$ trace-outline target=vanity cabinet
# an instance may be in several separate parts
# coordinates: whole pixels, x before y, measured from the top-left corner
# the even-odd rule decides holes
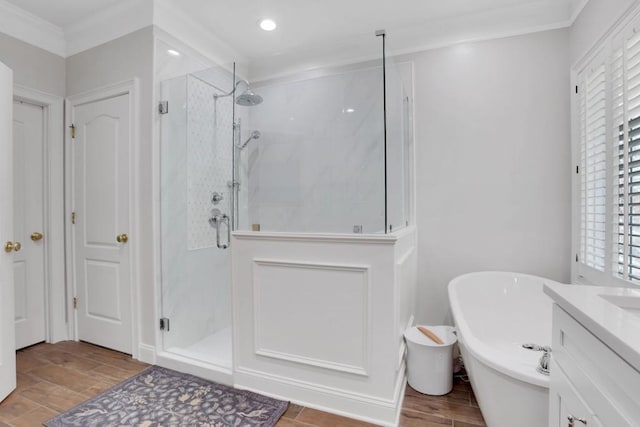
[[[554,303],[553,312],[552,360],[550,384],[550,427],[623,427],[640,426],[640,373],[558,305]]]

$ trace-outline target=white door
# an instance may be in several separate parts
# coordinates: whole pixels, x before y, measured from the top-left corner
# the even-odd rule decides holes
[[[72,226],[74,275],[77,303],[77,329],[78,339],[130,354],[132,350],[130,251],[128,242],[130,177],[129,172],[131,131],[130,114],[130,95],[126,94],[72,106],[71,118],[75,131],[75,137],[72,141],[72,207],[76,223]]]
[[[14,238],[22,244],[21,249],[14,254],[15,323],[16,350],[45,340],[45,304],[43,224],[44,226],[43,187],[44,111],[43,107],[15,100],[13,105],[14,177]]]
[[[0,247],[0,402],[16,388],[16,379],[14,305],[13,262],[13,251],[7,252],[15,243],[13,235],[13,175],[12,112],[12,96],[13,90],[12,71],[0,62]]]

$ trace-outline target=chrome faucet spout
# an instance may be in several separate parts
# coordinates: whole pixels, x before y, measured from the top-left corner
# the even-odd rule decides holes
[[[543,346],[536,344],[532,343],[528,343],[522,345],[523,348],[528,349],[534,351],[541,351],[550,352],[551,350],[552,349],[548,346]]]
[[[536,371],[544,375],[549,375],[549,367],[551,356],[552,349],[548,346],[543,346],[536,344],[532,343],[522,344],[523,348],[534,351],[542,351],[543,353],[536,368]]]

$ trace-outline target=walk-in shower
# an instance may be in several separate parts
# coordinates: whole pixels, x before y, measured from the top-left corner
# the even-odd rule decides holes
[[[371,297],[371,304],[395,303],[391,296],[373,297],[394,284],[394,278],[413,277],[399,273],[380,280],[379,272],[389,271],[387,265],[410,265],[413,256],[407,245],[369,260],[365,257],[402,239],[385,235],[409,225],[409,191],[410,129],[408,99],[399,70],[378,60],[293,74],[282,73],[272,79],[237,79],[234,67],[194,67],[183,57],[185,68],[168,78],[158,78],[158,101],[168,104],[160,118],[161,319],[171,327],[159,332],[159,364],[185,370],[225,382],[235,382],[238,353],[299,364],[298,368],[329,366],[341,372],[369,372],[349,357],[326,363],[321,360],[334,357],[313,352],[369,351],[366,336],[358,322],[397,313],[398,328],[406,326],[410,310],[385,306],[377,316],[377,306],[358,308]],[[340,327],[340,334],[355,332],[339,346],[328,342],[333,334],[318,334],[318,343],[301,350],[286,347],[300,339],[289,335],[301,322],[277,323],[297,311],[279,306],[289,300],[317,320],[331,312],[335,319],[306,323],[306,328],[321,328],[340,318],[348,327]],[[247,351],[239,350],[232,337],[248,318],[268,316],[251,324],[265,332],[240,336]],[[272,245],[275,250],[250,258],[242,256]],[[371,267],[390,253],[404,257]],[[402,336],[398,335],[382,347],[401,346]],[[314,301],[331,301],[337,296],[329,312]],[[384,353],[379,351],[361,356],[366,361]],[[379,377],[396,378],[401,371]],[[398,286],[401,295],[412,288]],[[159,55],[170,47],[158,46]],[[307,308],[307,294],[314,297]],[[329,246],[349,242],[338,249]],[[371,381],[378,378],[372,367]],[[252,289],[245,296],[239,289]],[[244,247],[239,256],[234,250]]]

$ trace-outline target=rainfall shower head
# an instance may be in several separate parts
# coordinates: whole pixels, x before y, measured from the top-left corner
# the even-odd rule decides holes
[[[226,97],[235,94],[237,88],[240,83],[244,83],[246,86],[246,90],[235,98],[235,104],[242,106],[253,106],[261,104],[263,102],[263,98],[259,95],[255,94],[250,87],[250,83],[246,80],[240,80],[236,82],[233,90],[228,93],[220,95],[214,95],[214,99],[216,100],[219,98]]]
[[[237,147],[241,150],[242,150],[248,145],[250,141],[254,139],[258,139],[261,137],[261,133],[260,132],[256,130],[251,133],[249,137],[242,145],[238,146]]]
[[[259,95],[256,94],[248,87],[246,91],[239,95],[236,99],[236,104],[243,106],[253,106],[258,105],[263,102],[263,98]]]

